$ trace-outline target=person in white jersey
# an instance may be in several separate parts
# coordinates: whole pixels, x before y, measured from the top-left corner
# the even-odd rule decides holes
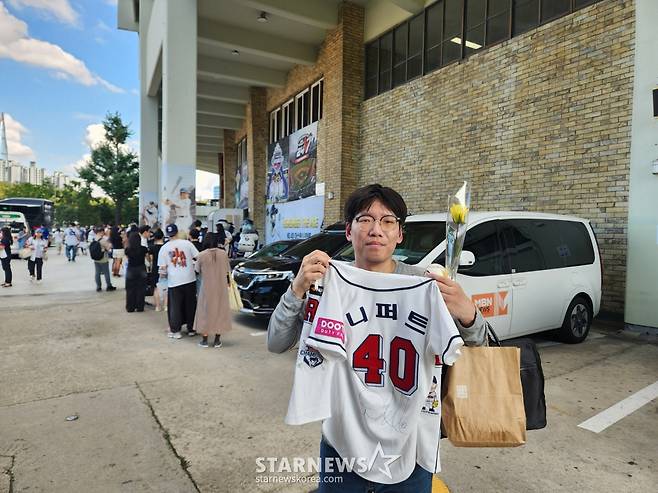
[[[408,209],[401,196],[393,189],[375,183],[355,190],[345,202],[346,237],[353,245],[355,258],[354,267],[375,273],[423,276],[425,269],[407,265],[392,258],[395,248],[403,239],[403,229]],[[318,291],[309,291],[318,280],[324,277],[329,269],[336,270],[325,252],[317,250],[304,257],[299,271],[288,290],[281,298],[269,322],[267,344],[270,352],[283,353],[300,341],[298,361],[305,358],[307,367],[325,368],[321,361],[334,358],[334,352],[326,349],[327,338],[321,343],[309,340],[305,332],[316,331],[320,320],[313,310],[318,304]],[[409,443],[400,441],[400,450],[392,453],[389,442],[387,454],[404,455],[407,462],[398,473],[398,481],[394,483],[368,471],[320,471],[319,492],[371,492],[430,493],[432,474],[439,464],[430,467],[423,451],[427,448],[420,437],[417,444],[418,454],[415,467],[408,476]],[[486,341],[485,321],[473,302],[456,281],[433,274],[426,274],[434,279],[442,297],[435,296],[436,312],[431,315],[440,318],[448,334],[451,329],[442,314],[445,309],[453,319],[459,334],[465,343],[471,345],[484,345]],[[311,418],[325,418],[320,449],[321,466],[327,458],[341,459],[338,449],[354,450],[350,443],[332,443],[327,435],[338,427],[345,416],[321,416],[323,410],[295,419],[294,390],[287,421],[291,423],[307,421]],[[446,364],[457,355],[449,337],[440,343],[432,343],[429,329],[419,328],[428,334],[428,345],[435,350],[443,349],[449,352],[438,357],[435,372],[440,376],[440,358],[444,355]],[[410,422],[411,426],[405,427],[397,420],[399,430],[408,430],[409,435],[418,434],[417,422]],[[354,325],[363,317],[359,306],[351,307]],[[389,367],[384,371],[384,382],[395,385],[397,377],[389,377]],[[373,439],[366,430],[354,439]],[[425,320],[425,314],[415,318],[411,325]],[[329,329],[326,333],[340,338],[340,333]],[[426,399],[422,399],[417,414],[425,413],[422,409]],[[409,314],[400,312],[400,322],[404,322]],[[417,390],[428,394],[432,387]],[[344,274],[344,278],[349,281],[355,275]],[[318,310],[322,312],[324,301],[320,301]],[[316,322],[303,324],[305,318]],[[432,299],[430,295],[423,295],[423,300]],[[432,440],[438,444],[438,436],[432,436]],[[343,394],[340,402],[348,402]],[[395,404],[391,411],[397,411]],[[374,408],[371,414],[376,418]],[[349,436],[341,435],[349,441]]]

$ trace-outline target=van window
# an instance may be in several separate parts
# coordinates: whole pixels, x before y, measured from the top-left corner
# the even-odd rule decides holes
[[[572,221],[560,221],[560,235],[562,239],[563,245],[562,257],[565,262],[565,266],[569,267],[582,265],[586,265],[594,263],[595,257],[591,238],[586,227],[583,223]]]
[[[517,273],[537,270],[552,269],[590,264],[594,262],[594,253],[589,234],[584,224],[574,221],[527,219],[513,219],[505,221],[504,234],[512,267]]]
[[[547,268],[546,259],[540,243],[540,238],[544,237],[549,232],[545,229],[539,228],[534,224],[534,220],[503,220],[503,236],[505,239],[506,251],[510,259],[512,271],[517,273],[543,270]],[[541,229],[539,233],[536,232]]]
[[[510,273],[510,270],[502,250],[497,231],[496,221],[490,221],[478,225],[467,231],[464,241],[463,250],[470,251],[474,254],[476,260],[474,265],[468,267],[462,266],[458,268],[458,273],[470,276],[484,276],[499,275]],[[433,262],[445,265],[445,251]]]

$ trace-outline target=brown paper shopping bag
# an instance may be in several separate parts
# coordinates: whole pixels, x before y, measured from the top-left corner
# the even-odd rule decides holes
[[[522,445],[526,440],[526,431],[525,414],[520,376],[520,350],[516,347],[463,347],[461,355],[452,367],[448,367],[443,385],[442,412],[442,421],[446,435],[452,444],[459,447],[510,447]]]

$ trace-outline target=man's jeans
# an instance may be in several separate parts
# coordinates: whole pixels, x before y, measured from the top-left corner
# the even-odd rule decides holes
[[[333,461],[333,472],[324,472],[325,459],[331,457],[339,460],[340,454],[323,439],[320,445],[320,456],[319,493],[431,493],[432,487],[432,474],[417,464],[409,478],[397,484],[384,484],[374,483],[365,479],[354,472],[336,472],[336,461]]]
[[[109,266],[109,262],[98,262],[94,261],[95,271],[95,280],[97,289],[102,289],[101,282],[101,274],[103,274],[105,278],[106,284],[106,288],[111,286],[111,282]]]
[[[75,260],[77,248],[77,245],[66,245],[66,255],[69,260]]]

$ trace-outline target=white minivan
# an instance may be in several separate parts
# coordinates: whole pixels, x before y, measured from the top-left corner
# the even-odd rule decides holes
[[[471,212],[469,218],[457,280],[478,306],[502,340],[558,328],[562,339],[573,344],[586,339],[593,317],[599,313],[601,298],[601,263],[598,245],[592,228],[588,220],[571,216],[530,212]],[[425,267],[432,263],[445,264],[445,227],[446,213],[412,215],[406,219],[404,241],[395,249],[394,258],[406,263]],[[354,258],[350,245],[334,257],[345,260]]]

